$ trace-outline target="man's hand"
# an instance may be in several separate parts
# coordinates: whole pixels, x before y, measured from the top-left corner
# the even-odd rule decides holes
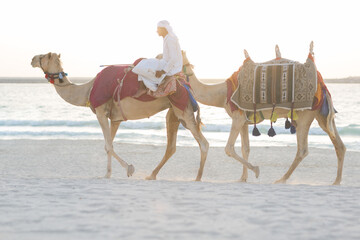
[[[162,75],[166,73],[164,70],[160,70],[162,71],[156,71],[156,75],[155,73],[156,78],[160,78]]]

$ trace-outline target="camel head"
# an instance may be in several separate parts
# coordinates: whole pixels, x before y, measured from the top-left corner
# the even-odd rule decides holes
[[[34,56],[32,60],[31,64],[34,68],[38,67],[42,69],[45,75],[45,77],[50,83],[54,84],[56,79],[57,80],[58,80],[60,84],[65,82],[64,81],[63,79],[67,76],[67,74],[63,72],[62,64],[60,60],[60,54],[57,54],[49,52],[48,54],[38,55]]]
[[[63,71],[62,66],[60,59],[60,54],[53,53],[49,52],[48,54],[43,54],[34,56],[31,63],[32,67],[36,68],[37,67],[42,69],[44,73],[54,73],[61,72]]]
[[[182,50],[181,53],[182,51],[183,63],[183,70],[185,75],[189,75],[190,76],[194,74],[193,70],[194,66],[191,64],[190,63],[187,57],[186,52]]]

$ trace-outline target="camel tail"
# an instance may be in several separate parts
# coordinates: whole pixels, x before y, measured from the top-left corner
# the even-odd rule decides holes
[[[198,107],[196,118],[196,123],[197,127],[199,130],[200,131],[202,127],[203,123],[201,122],[200,111],[200,107]]]

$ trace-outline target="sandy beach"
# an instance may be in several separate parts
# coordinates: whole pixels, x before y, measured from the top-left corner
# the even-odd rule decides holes
[[[248,183],[237,182],[242,172],[242,165],[225,155],[223,148],[211,147],[209,153],[202,182],[194,182],[199,165],[200,153],[196,147],[178,147],[177,151],[160,172],[157,181],[149,181],[143,180],[160,161],[165,150],[165,146],[138,145],[115,143],[114,147],[117,153],[137,168],[132,178],[127,178],[125,170],[113,159],[113,174],[111,179],[104,179],[106,168],[106,156],[103,149],[103,141],[93,140],[0,140],[0,239],[181,239],[264,239],[270,237],[274,239],[358,239],[360,235],[360,201],[359,152],[346,152],[342,186],[330,186],[336,176],[337,162],[334,150],[311,148],[309,155],[299,166],[286,184],[271,184],[283,175],[291,164],[296,151],[295,147],[251,147],[250,162],[260,167],[260,176],[257,180],[250,171]]]

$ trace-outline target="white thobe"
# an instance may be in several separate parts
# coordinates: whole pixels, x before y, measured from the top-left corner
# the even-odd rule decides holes
[[[165,71],[167,76],[171,76],[181,71],[183,62],[181,50],[180,45],[178,39],[168,34],[168,35],[165,36],[163,43],[163,58],[160,60],[163,61],[163,69],[160,69]]]
[[[178,39],[168,34],[164,39],[163,44],[163,59],[158,59],[154,58],[141,60],[132,70],[134,73],[138,74],[138,80],[143,81],[146,87],[153,91],[156,91],[158,86],[165,77],[166,76],[171,76],[181,71],[182,69],[182,62],[183,62],[181,50]],[[160,77],[156,79],[156,71],[160,71],[163,70],[167,72]]]

